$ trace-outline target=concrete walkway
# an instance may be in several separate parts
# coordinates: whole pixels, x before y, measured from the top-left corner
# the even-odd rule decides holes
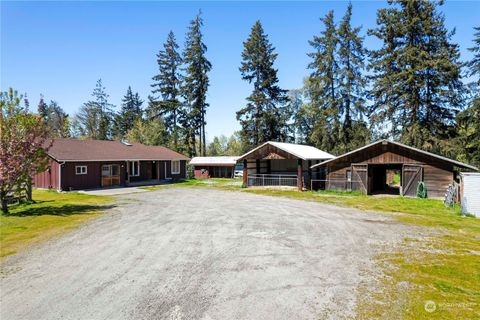
[[[138,187],[120,187],[116,188],[104,188],[100,189],[84,190],[80,190],[76,192],[87,194],[89,195],[108,196],[112,196],[129,194],[134,193],[139,193],[148,192],[148,190],[142,189]]]

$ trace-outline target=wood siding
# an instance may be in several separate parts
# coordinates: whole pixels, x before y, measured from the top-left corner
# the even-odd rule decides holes
[[[53,159],[49,159],[48,166],[46,170],[33,176],[32,183],[33,181],[33,187],[37,188],[52,189],[59,189],[59,163]]]
[[[326,164],[327,178],[326,189],[348,189],[347,172],[355,164],[378,165],[399,165],[399,169],[404,164],[419,164],[423,169],[423,180],[425,183],[428,197],[443,197],[449,184],[452,183],[455,177],[454,167],[449,163],[413,150],[402,148],[399,146],[390,144],[386,145],[380,144],[367,149],[362,150]],[[408,195],[415,196],[415,192],[409,192]],[[353,191],[357,189],[352,187]],[[354,179],[352,174],[352,180]]]
[[[126,163],[123,161],[116,161],[114,162],[67,162],[62,165],[61,178],[61,189],[66,191],[71,190],[98,188],[102,188],[101,179],[101,173],[102,165],[114,164],[119,165],[120,171],[120,185],[125,185],[125,169]],[[77,175],[75,171],[76,166],[87,166],[87,174],[81,175]]]

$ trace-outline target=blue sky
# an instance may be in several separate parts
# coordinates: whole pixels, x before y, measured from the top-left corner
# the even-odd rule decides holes
[[[102,78],[112,103],[118,106],[129,85],[145,99],[150,92],[151,77],[157,72],[156,54],[161,47],[169,31],[173,30],[182,47],[189,22],[201,8],[203,13],[205,42],[208,47],[207,55],[214,66],[210,74],[211,84],[207,99],[210,104],[207,115],[207,140],[218,134],[229,134],[240,128],[234,114],[245,104],[245,97],[250,94],[251,87],[240,78],[239,67],[243,41],[247,38],[251,27],[257,19],[261,21],[278,54],[276,65],[281,86],[286,89],[299,88],[308,72],[306,67],[309,61],[306,53],[311,51],[307,41],[321,30],[320,18],[333,8],[337,22],[344,13],[348,2],[339,1],[329,2],[94,2],[9,2],[1,1],[1,53],[0,86],[3,91],[10,86],[28,95],[33,109],[41,92],[47,100],[55,100],[70,114],[74,114],[84,101],[89,99],[97,79]],[[453,39],[460,45],[463,60],[471,58],[471,54],[466,50],[472,43],[474,25],[479,23],[480,1],[449,1],[441,9],[446,17],[446,24],[449,29],[456,28],[457,32]],[[386,1],[353,1],[353,25],[362,25],[364,31],[375,26],[377,8],[388,6]],[[375,39],[366,36],[365,45],[371,49],[379,44]]]

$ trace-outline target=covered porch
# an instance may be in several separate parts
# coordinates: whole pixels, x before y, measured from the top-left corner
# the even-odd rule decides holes
[[[267,142],[262,145],[248,152],[238,159],[243,162],[243,187],[290,187],[301,191],[307,188],[310,179],[320,174],[320,170],[313,170],[309,168],[313,165],[322,162],[323,160],[333,158],[333,156],[318,149],[310,146],[275,142]]]

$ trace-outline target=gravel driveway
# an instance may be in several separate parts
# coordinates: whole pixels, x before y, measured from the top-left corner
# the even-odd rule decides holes
[[[118,196],[118,207],[107,214],[64,236],[7,259],[2,266],[0,319],[271,319],[294,319],[345,318],[354,317],[358,285],[372,282],[375,269],[372,258],[380,249],[392,247],[410,232],[406,226],[394,222],[384,215],[310,202],[209,189],[166,188],[157,191]]]

